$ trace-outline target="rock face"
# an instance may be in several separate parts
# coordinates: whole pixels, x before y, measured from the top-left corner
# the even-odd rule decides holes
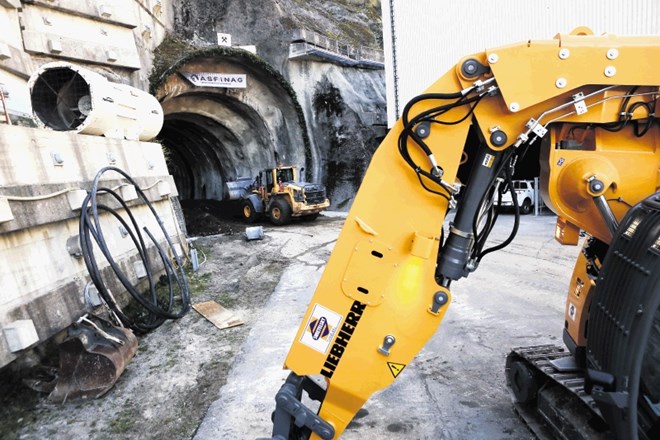
[[[217,43],[217,32],[231,34],[232,38],[232,45],[256,45],[258,54],[279,70],[283,71],[288,58],[289,48],[293,31],[303,28],[321,33],[331,38],[342,40],[354,46],[382,47],[382,36],[380,0],[195,0],[175,3],[175,30],[177,34],[196,45],[213,45]]]
[[[323,181],[331,197],[334,209],[345,210],[349,208],[373,153],[382,139],[385,132],[385,91],[382,71],[357,70],[314,61],[293,63],[289,65],[290,78],[303,78],[305,80],[293,83],[306,118],[314,151],[318,152],[319,156],[317,161]]]
[[[275,151],[284,160],[291,159],[298,167],[311,167],[309,143],[306,139],[302,111],[296,101],[294,92],[284,78],[262,61],[248,52],[229,48],[218,47],[192,52],[169,69],[155,84],[155,95],[161,102],[166,117],[159,138],[169,151],[169,166],[182,199],[207,199],[222,200],[228,195],[223,192],[224,183],[242,177],[254,177],[260,169],[275,165]],[[207,72],[223,72],[223,77],[247,83],[247,87],[222,87],[200,86],[194,82],[197,75],[210,82],[216,75]]]
[[[169,159],[180,172],[173,172],[184,198],[220,198],[217,190],[202,189],[196,182],[209,181],[214,188],[219,183],[272,165],[272,151],[277,150],[287,163],[306,167],[305,180],[325,183],[334,209],[348,210],[370,159],[385,131],[385,87],[382,63],[360,63],[360,46],[379,47],[381,42],[380,1],[370,0],[303,1],[299,0],[230,0],[222,1],[197,0],[175,3],[174,21],[176,37],[199,49],[217,48],[217,33],[231,34],[232,46],[254,45],[257,55],[245,65],[254,82],[263,85],[260,89],[248,91],[214,90],[212,102],[229,104],[233,110],[213,112],[202,105],[212,120],[215,116],[218,136],[209,134],[200,120],[191,126],[189,115],[195,113],[196,104],[188,102],[185,112],[166,100],[188,93],[171,86],[182,77],[174,70],[167,71],[170,79],[151,77],[157,83],[156,94],[164,103],[166,118],[161,139],[173,152]],[[205,144],[215,152],[209,155],[201,150],[192,158],[181,146],[188,144]],[[215,67],[205,57],[207,70],[218,72],[232,63],[230,55],[225,61],[218,57]],[[304,41],[308,49],[293,57],[292,41]],[[318,46],[306,44],[321,34],[325,37],[319,56]],[[276,76],[288,83],[292,94],[286,93],[287,86]],[[188,121],[187,129],[181,125],[182,118]],[[304,39],[300,40],[301,28],[306,30]],[[182,155],[190,158],[182,162],[178,160]],[[189,58],[191,49],[183,47]],[[156,58],[155,64],[164,64]],[[194,90],[199,93],[211,91]]]

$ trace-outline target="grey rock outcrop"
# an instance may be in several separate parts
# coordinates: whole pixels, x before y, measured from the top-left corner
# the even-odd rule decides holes
[[[231,34],[232,46],[255,45],[258,57],[264,60],[290,83],[302,110],[307,137],[291,138],[291,133],[284,137],[301,144],[308,144],[304,150],[307,157],[290,157],[286,160],[296,164],[306,164],[306,179],[322,182],[327,186],[333,209],[348,209],[371,157],[385,131],[385,86],[383,68],[367,68],[352,66],[314,56],[290,57],[289,47],[297,30],[304,29],[321,34],[341,43],[342,47],[377,46],[381,45],[380,1],[374,0],[264,0],[260,1],[230,0],[220,1],[197,0],[188,2],[180,2],[175,5],[175,30],[177,37],[198,48],[217,47],[217,32]],[[296,120],[273,123],[267,121],[268,115],[262,112],[266,125],[290,126],[300,122]],[[241,170],[243,165],[225,166],[224,174],[234,174],[229,169]],[[281,109],[272,115],[292,114],[287,110]],[[287,150],[301,152],[300,147]]]

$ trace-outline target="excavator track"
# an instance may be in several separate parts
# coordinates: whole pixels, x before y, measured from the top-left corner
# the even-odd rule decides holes
[[[660,438],[660,381],[657,368],[660,350],[660,192],[633,206],[623,219],[611,243],[599,272],[588,323],[585,369],[579,368],[573,356],[562,348],[550,345],[514,349],[507,358],[506,371],[507,383],[513,395],[516,410],[540,438],[547,438],[547,433],[558,439],[591,439],[608,438],[649,440]]]
[[[571,354],[562,347],[553,344],[514,348],[507,357],[506,368],[507,384],[513,396],[515,410],[531,431],[540,439],[593,440],[610,438],[607,426],[602,418],[596,402],[584,390],[584,371],[576,366]]]

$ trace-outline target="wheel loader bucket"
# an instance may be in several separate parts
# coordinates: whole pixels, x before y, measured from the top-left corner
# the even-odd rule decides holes
[[[105,321],[95,317],[84,317],[69,328],[67,337],[64,342],[60,344],[60,367],[56,386],[48,397],[49,401],[56,403],[62,403],[75,399],[97,398],[109,391],[115,383],[137,351],[137,339],[130,329],[118,328]]]

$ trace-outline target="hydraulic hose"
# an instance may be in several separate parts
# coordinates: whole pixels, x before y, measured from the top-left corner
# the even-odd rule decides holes
[[[162,221],[144,193],[127,173],[117,167],[105,167],[98,172],[93,181],[92,187],[83,203],[79,224],[79,233],[83,258],[93,283],[108,306],[119,318],[123,324],[138,333],[145,333],[158,327],[167,319],[179,319],[190,310],[190,298],[188,286],[181,259],[177,253]],[[147,292],[140,292],[115,260],[106,242],[99,217],[102,212],[108,213],[123,227],[133,244],[145,269],[149,287]],[[100,178],[107,172],[116,172],[136,188],[137,196],[153,215],[166,242],[174,258],[176,268],[154,235],[146,226],[141,228],[126,202],[112,189],[99,187]],[[119,304],[105,283],[94,253],[95,246],[99,250],[111,268],[114,274],[133,300],[130,305],[136,307],[137,311],[133,313],[126,313]],[[165,273],[167,281],[167,296],[159,295],[158,284],[154,277],[156,264],[149,255],[149,250],[142,233],[146,234],[157,253]],[[99,196],[114,199],[123,209],[123,215],[105,203],[99,203]]]

